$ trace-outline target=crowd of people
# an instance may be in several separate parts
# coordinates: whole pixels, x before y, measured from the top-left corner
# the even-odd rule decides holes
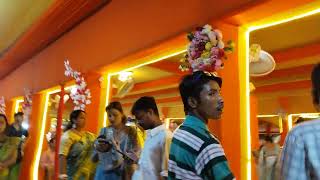
[[[179,86],[180,93],[184,106],[186,117],[181,125],[173,133],[167,129],[160,119],[155,99],[151,97],[141,97],[134,104],[130,112],[138,121],[137,126],[126,126],[127,119],[119,102],[111,102],[106,109],[110,123],[109,127],[102,128],[98,137],[94,139],[90,133],[81,131],[85,121],[85,112],[78,113],[78,115],[70,117],[73,127],[63,135],[60,151],[60,179],[88,179],[92,178],[99,179],[131,179],[135,180],[156,179],[231,179],[235,178],[230,168],[222,147],[218,139],[209,130],[207,125],[209,120],[220,119],[224,105],[220,92],[222,84],[222,79],[213,74],[202,71],[198,71],[184,77]],[[282,153],[279,145],[275,143],[270,135],[265,137],[265,142],[259,152],[258,158],[259,170],[259,179],[269,180],[274,179],[319,179],[318,173],[320,160],[316,158],[318,154],[316,150],[317,144],[317,128],[320,124],[318,120],[299,124],[293,130],[289,132]],[[314,104],[319,109],[320,89],[320,65],[316,65],[312,74]],[[139,141],[139,133],[141,129],[147,132],[144,142]],[[74,146],[78,141],[81,141],[82,146]],[[72,133],[76,134],[77,138],[70,135]],[[78,155],[70,154],[78,151]],[[295,163],[298,157],[300,163]],[[77,147],[82,150],[73,150]]]
[[[102,180],[132,180],[189,179],[202,179],[207,180],[218,179],[235,179],[233,174],[228,164],[227,158],[217,137],[208,130],[208,121],[220,119],[225,104],[221,95],[222,79],[214,74],[202,71],[198,71],[184,77],[179,84],[179,88],[186,116],[185,120],[173,132],[167,129],[160,117],[155,98],[150,96],[141,97],[132,106],[131,113],[138,122],[133,126],[128,124],[128,119],[124,112],[120,102],[111,102],[105,109],[110,123],[109,127],[103,127],[98,136],[83,129],[87,123],[86,112],[81,110],[74,110],[70,115],[70,122],[60,140],[59,159],[59,179],[68,180],[87,180],[91,179]],[[289,180],[320,179],[320,154],[318,150],[320,133],[320,120],[315,120],[310,122],[305,122],[298,125],[289,131],[282,153],[278,145],[274,143],[272,138],[267,136],[258,156],[260,179],[284,179]],[[18,175],[20,162],[23,157],[23,151],[28,132],[22,128],[23,113],[17,113],[14,117],[15,121],[10,126],[5,115],[0,114],[0,179],[17,179]],[[46,171],[46,179],[53,179],[54,167],[55,134],[50,134],[47,138],[49,145],[48,150],[43,153],[41,159],[41,165]],[[315,107],[320,111],[320,63],[312,71],[313,95]],[[278,164],[279,171],[277,176],[276,169]]]
[[[173,133],[163,123],[160,117],[156,102],[154,97],[146,96],[139,98],[133,105],[131,109],[131,113],[137,120],[136,125],[132,126],[127,123],[128,118],[125,115],[120,102],[111,102],[105,109],[107,113],[110,125],[101,129],[97,137],[93,134],[83,130],[86,122],[86,112],[79,110],[73,111],[70,116],[70,125],[64,133],[61,139],[59,154],[60,164],[59,162],[60,172],[59,179],[79,179],[114,180],[131,179],[136,180],[181,179],[233,179],[234,177],[230,169],[222,147],[219,141],[214,135],[210,133],[207,124],[210,119],[220,119],[224,104],[220,91],[222,84],[222,79],[216,75],[202,71],[198,71],[183,78],[179,86],[180,92],[184,105],[187,118]],[[143,130],[147,136],[145,138],[141,137]]]

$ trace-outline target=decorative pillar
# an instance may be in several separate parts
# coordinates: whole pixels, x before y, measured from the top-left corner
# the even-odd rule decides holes
[[[60,97],[58,111],[57,118],[56,135],[55,155],[55,166],[54,171],[55,169],[54,178],[57,179],[58,179],[59,173],[59,153],[60,141],[62,133],[62,128],[61,130],[62,124],[62,118],[64,110],[64,98],[63,98],[65,94],[64,88],[64,84],[61,85],[61,90],[59,95]]]
[[[9,100],[11,101],[6,101],[6,115],[8,119],[8,123],[11,124],[14,122],[14,117],[16,102],[15,100]]]
[[[209,121],[208,128],[209,126],[210,131],[214,131],[220,139],[232,171],[238,180],[240,179],[241,173],[241,164],[242,158],[241,153],[243,144],[241,144],[241,135],[240,107],[245,105],[240,103],[240,97],[243,96],[240,92],[240,68],[238,59],[239,57],[238,49],[239,29],[237,26],[220,22],[214,22],[212,27],[219,29],[223,32],[223,38],[225,42],[229,40],[233,40],[236,45],[235,50],[232,54],[228,55],[228,59],[225,63],[224,69],[218,72],[223,79],[222,91],[222,95],[224,99],[225,105],[224,112],[220,121]]]
[[[25,156],[24,156],[21,164],[20,173],[20,177],[19,179],[29,180],[33,180],[34,179],[33,172],[36,160],[37,153],[37,149],[39,144],[41,124],[42,121],[45,101],[45,93],[41,93],[37,94],[34,94],[32,97],[33,106],[30,121],[29,136],[25,146],[24,152]]]
[[[101,82],[98,80],[101,78],[101,74],[95,73],[87,73],[85,77],[87,84],[87,88],[90,89],[91,93],[91,104],[87,105],[85,110],[87,115],[86,118],[86,123],[85,130],[97,134],[100,129],[102,126],[101,122],[103,122],[103,117],[101,117],[102,113],[105,112],[105,101],[106,99],[105,90],[106,89],[101,87]]]
[[[281,115],[282,120],[283,124],[283,132],[281,134],[280,145],[283,145],[284,142],[288,132],[289,131],[288,126],[288,120],[287,122],[288,118],[287,117],[286,112],[288,112],[290,107],[289,102],[289,101],[288,97],[280,97],[279,99],[278,97],[278,102],[280,106],[281,111],[279,115]]]
[[[257,116],[258,114],[258,100],[256,96],[252,94],[250,96],[250,118],[251,136],[251,147],[252,151],[255,151],[259,149],[259,124]],[[256,170],[257,162],[255,158],[252,158],[251,162],[252,166],[252,180],[256,180],[258,179],[258,175]]]

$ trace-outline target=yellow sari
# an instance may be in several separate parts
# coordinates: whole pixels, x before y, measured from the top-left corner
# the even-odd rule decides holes
[[[97,137],[95,135],[89,132],[76,132],[72,129],[65,132],[61,138],[59,154],[65,156],[67,160],[67,171],[68,179],[77,180],[87,180],[92,179],[95,171],[95,164],[91,160],[91,156],[93,151],[93,147],[94,141]]]
[[[13,153],[17,152],[17,150],[20,140],[20,138],[16,137],[6,137],[6,139],[2,145],[0,147],[0,162],[4,162],[5,161],[12,156]],[[5,180],[9,179],[9,174],[10,170],[9,168],[5,168],[1,170],[0,171],[0,180]]]

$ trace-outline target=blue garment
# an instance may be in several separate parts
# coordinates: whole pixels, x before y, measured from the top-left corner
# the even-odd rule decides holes
[[[284,146],[282,153],[281,162],[282,166],[281,171],[281,179],[286,180],[307,180],[320,179],[320,142],[320,119],[318,120],[314,120],[300,124],[295,127],[288,133]]]
[[[107,179],[110,180],[119,180],[124,179],[127,177],[131,177],[134,170],[133,168],[133,164],[124,160],[120,153],[116,151],[115,147],[111,147],[113,148],[108,152],[94,152],[98,154],[99,160],[96,171],[95,180]],[[111,127],[106,127],[101,129],[100,134],[106,136],[107,141],[112,141],[112,140],[118,144],[121,151],[126,153],[131,152],[135,152],[133,153],[139,154],[140,148],[137,138],[137,132],[134,128],[130,127],[126,127],[123,131],[121,131],[119,136],[115,136],[115,130]]]
[[[102,166],[98,166],[96,170],[96,173],[94,179],[97,180],[121,180],[122,178],[121,170],[119,168],[117,173],[116,170],[109,171],[105,171]]]

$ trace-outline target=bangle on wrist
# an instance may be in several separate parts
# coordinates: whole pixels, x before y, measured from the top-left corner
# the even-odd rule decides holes
[[[66,174],[60,174],[59,177],[59,179],[63,179],[68,178],[68,175]]]

